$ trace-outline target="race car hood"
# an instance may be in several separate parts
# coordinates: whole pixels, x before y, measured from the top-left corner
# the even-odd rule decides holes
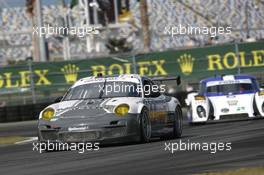
[[[254,93],[250,93],[246,94],[240,94],[232,95],[218,96],[214,96],[208,97],[214,110],[214,115],[217,117],[221,115],[227,115],[234,114],[247,113],[250,115],[254,114],[253,113],[253,107]]]
[[[56,116],[62,118],[78,118],[95,117],[98,115],[106,113],[106,112],[102,106],[101,104],[105,101],[102,99],[96,99],[94,100],[86,100],[68,101],[64,101],[58,104],[58,105],[56,108]]]
[[[58,118],[95,118],[101,116],[102,116],[107,113],[114,113],[114,111],[115,107],[119,105],[124,103],[129,104],[131,107],[130,113],[132,109],[133,111],[132,105],[133,107],[133,103],[139,101],[136,99],[140,99],[141,98],[129,97],[120,97],[116,98],[98,99],[75,100],[65,101],[64,101],[48,106],[54,109],[55,109],[55,116]]]
[[[133,110],[133,103],[137,102],[141,100],[141,98],[129,97],[117,97],[119,98],[97,99],[81,100],[63,101],[49,106],[46,108],[53,108],[55,111],[54,117],[49,120],[42,120],[41,117],[43,111],[40,113],[39,128],[46,130],[45,129],[49,128],[54,129],[58,129],[62,132],[67,131],[82,131],[90,129],[96,129],[106,127],[116,127],[125,126],[128,121],[136,122],[137,113],[129,112]],[[123,117],[117,116],[114,111],[117,106],[125,103],[131,106],[127,115]]]

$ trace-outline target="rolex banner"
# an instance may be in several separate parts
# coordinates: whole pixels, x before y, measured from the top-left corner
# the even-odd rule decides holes
[[[29,65],[22,65],[10,67],[3,67],[0,71],[0,93],[11,92],[20,92],[29,91],[31,86],[38,90],[61,90],[63,91],[76,81],[76,80],[86,76],[97,75],[97,73],[101,73],[104,75],[108,75],[130,73],[138,73],[142,75],[153,76],[181,75],[183,80],[198,80],[210,76],[225,74],[235,74],[239,72],[243,73],[258,72],[262,72],[264,67],[264,42],[257,42],[253,43],[245,43],[237,45],[233,44],[181,50],[174,50],[163,52],[159,52],[133,56],[114,56],[105,58],[101,58],[62,62],[37,63],[33,63],[32,70]],[[33,76],[31,77],[31,71]]]

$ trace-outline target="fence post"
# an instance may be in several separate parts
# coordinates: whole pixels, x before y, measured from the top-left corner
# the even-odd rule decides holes
[[[236,73],[241,74],[241,67],[240,58],[239,51],[238,44],[239,43],[235,42],[235,50],[236,56],[238,60],[238,72]]]
[[[137,68],[136,57],[134,53],[132,58],[133,66],[133,70],[134,74],[137,74]]]
[[[35,88],[34,79],[34,73],[32,67],[32,59],[28,59],[28,66],[30,74],[30,85],[32,97],[32,103],[35,104],[36,102]]]

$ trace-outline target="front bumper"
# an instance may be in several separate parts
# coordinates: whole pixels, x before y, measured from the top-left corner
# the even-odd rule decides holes
[[[96,142],[94,141],[103,142],[116,142],[136,140],[139,138],[139,114],[128,114],[123,117],[118,117],[114,114],[105,114],[103,118],[99,121],[91,120],[90,118],[84,119],[86,118],[80,119],[59,119],[55,121],[47,121],[40,119],[39,121],[38,128],[39,142],[45,142],[49,141],[52,142],[68,142],[66,143],[73,142]]]

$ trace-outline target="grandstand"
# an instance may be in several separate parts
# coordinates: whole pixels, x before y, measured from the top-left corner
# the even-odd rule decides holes
[[[237,1],[223,0],[157,0],[153,1],[148,1],[149,29],[150,37],[150,51],[164,51],[164,50],[190,47],[198,47],[210,44],[217,44],[234,42],[262,40],[264,37],[264,2],[261,0],[235,0]],[[139,2],[136,0],[129,0],[126,5],[131,15],[131,20],[124,21],[120,20],[110,20],[110,24],[107,27],[99,23],[96,25],[100,27],[100,36],[85,38],[69,37],[69,59],[78,59],[92,57],[109,55],[109,51],[106,47],[106,43],[109,38],[116,35],[123,36],[129,39],[133,46],[133,52],[138,53],[143,52],[143,46],[141,30]],[[1,0],[0,37],[0,64],[5,64],[20,60],[24,60],[28,57],[33,57],[37,61],[39,60],[34,55],[32,45],[32,25],[32,20],[26,12],[26,6],[16,7],[9,6],[10,2]],[[64,23],[66,13],[68,16],[70,26],[81,26],[86,24],[85,11],[85,0],[79,0],[79,4],[71,8],[69,4],[63,5],[54,1],[54,3],[42,5],[42,9],[44,25],[58,26]],[[202,35],[178,35],[173,37],[164,34],[164,26],[169,25],[175,25],[179,23],[183,25],[202,26],[232,26],[232,34],[219,36],[212,40],[210,36]],[[50,60],[62,60],[65,56],[64,48],[65,50],[64,36],[52,35],[46,37],[49,53]],[[120,8],[117,3],[113,5],[118,7],[112,9],[111,13],[120,15]],[[119,9],[119,13],[114,11]],[[94,25],[92,21],[90,25]]]

